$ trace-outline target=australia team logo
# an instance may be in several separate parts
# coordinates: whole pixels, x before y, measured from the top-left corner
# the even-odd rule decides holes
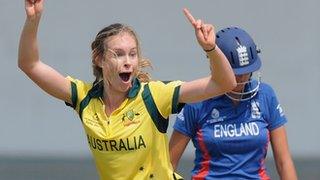
[[[136,124],[140,122],[140,121],[135,119],[136,117],[140,115],[141,114],[136,112],[132,109],[123,114],[122,119],[122,120],[124,126],[128,126],[132,124]]]

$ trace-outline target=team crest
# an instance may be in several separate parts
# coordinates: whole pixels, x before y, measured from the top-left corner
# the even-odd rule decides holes
[[[261,118],[261,113],[259,107],[259,102],[254,102],[256,101],[252,102],[251,103],[251,117],[255,119],[260,118]]]
[[[216,108],[212,108],[214,109],[211,111],[211,119],[208,119],[206,122],[210,124],[225,121],[223,120],[227,117],[226,116],[222,116],[221,118],[220,113]]]
[[[241,46],[241,45],[235,50],[237,50],[239,59],[239,65],[241,66],[248,65],[249,63],[249,59],[247,49],[245,46]]]
[[[136,116],[138,116],[141,114],[134,112],[134,110],[132,109],[123,114],[122,119],[123,124],[124,126],[128,126],[132,124],[135,124],[140,122],[139,120],[135,120]]]

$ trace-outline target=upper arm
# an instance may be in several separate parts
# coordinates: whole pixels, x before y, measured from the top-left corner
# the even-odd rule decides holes
[[[179,110],[179,106],[178,101],[181,81],[174,81],[166,82],[156,81],[152,81],[145,86],[144,92],[146,92],[148,87],[158,110],[164,118],[168,118],[170,114],[173,114],[178,112]]]
[[[225,93],[225,91],[224,87],[219,86],[215,81],[213,81],[211,77],[208,77],[204,78],[188,82],[186,82],[181,85],[179,98],[179,102],[182,103],[192,103],[202,101],[210,98],[216,96],[221,95]]]
[[[191,138],[177,131],[173,131],[172,135],[170,139],[169,146],[171,161],[172,164],[174,169],[176,169],[178,165],[180,159],[187,145]]]
[[[281,179],[286,180],[288,179],[292,180],[297,179],[297,177],[293,161],[290,153],[288,144],[287,139],[286,131],[284,126],[280,126],[282,127],[277,128],[272,131],[271,132],[271,141],[273,152],[274,158],[276,162],[277,171],[278,171],[280,178]]]
[[[270,136],[271,143],[273,151],[274,156],[276,161],[279,161],[288,157],[288,155],[290,155],[287,141],[287,137],[284,125],[271,131]]]
[[[34,81],[39,87],[52,96],[62,100],[66,102],[71,103],[71,85],[70,80],[67,79],[54,69],[40,61],[36,63],[32,67],[27,70],[23,70],[33,82]]]

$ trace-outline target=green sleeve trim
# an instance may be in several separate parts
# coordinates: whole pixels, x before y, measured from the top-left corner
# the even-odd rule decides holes
[[[149,114],[150,115],[152,120],[160,133],[166,133],[168,126],[168,119],[164,118],[161,114],[157,108],[157,107],[150,91],[149,85],[147,84],[146,84],[142,93],[142,97],[145,105]]]
[[[179,109],[178,103],[179,97],[180,87],[182,86],[178,86],[176,87],[175,87],[173,95],[172,106],[172,114],[178,113]]]
[[[71,94],[72,106],[75,110],[76,109],[78,96],[77,89],[77,87],[75,83],[73,82],[71,82]]]
[[[71,81],[71,104],[66,102],[65,103],[66,105],[72,107],[74,109],[76,109],[77,105],[78,94],[77,91],[77,87],[75,83]]]

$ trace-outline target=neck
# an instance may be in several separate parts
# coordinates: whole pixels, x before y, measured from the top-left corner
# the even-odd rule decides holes
[[[118,108],[120,107],[120,106],[126,98],[127,96],[127,92],[122,92],[116,91],[111,87],[105,84],[104,89],[103,97],[103,101],[105,105],[105,111],[107,115],[109,115]]]

